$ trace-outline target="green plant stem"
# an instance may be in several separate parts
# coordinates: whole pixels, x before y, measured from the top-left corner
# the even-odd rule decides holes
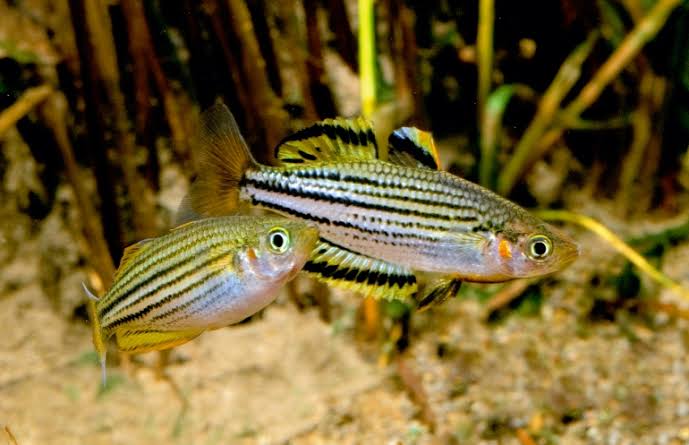
[[[597,33],[591,33],[585,42],[577,46],[562,64],[555,77],[543,95],[538,105],[536,114],[517,145],[513,154],[504,169],[498,180],[498,192],[506,196],[511,191],[516,181],[522,173],[525,165],[529,160],[536,145],[544,134],[552,124],[562,101],[580,77],[581,73],[581,66],[592,50],[597,37]]]
[[[496,155],[501,138],[502,130],[502,118],[507,107],[512,97],[516,95],[528,100],[532,100],[534,96],[534,92],[528,86],[519,84],[510,84],[501,86],[496,89],[488,96],[483,117],[480,122],[481,126],[480,131],[481,155],[479,163],[479,176],[481,185],[492,189],[495,185]]]
[[[360,81],[360,85],[362,109],[362,114],[366,117],[370,117],[375,110],[376,104],[375,54],[375,35],[374,12],[374,0],[359,0],[359,29],[358,33],[359,53]]]
[[[484,114],[491,88],[493,65],[493,40],[494,18],[494,0],[479,0],[479,16],[477,38],[477,42],[478,92],[478,108],[479,128],[483,127]]]
[[[671,290],[685,299],[689,300],[689,290],[673,280],[654,267],[641,255],[606,227],[592,218],[587,216],[562,210],[542,210],[535,213],[540,217],[546,220],[552,220],[569,222],[577,224],[595,233],[628,259],[632,263],[645,273],[652,279],[661,285]]]
[[[525,147],[518,148],[500,179],[498,189],[501,193],[506,194],[510,192],[516,182],[534,161],[544,156],[556,141],[560,139],[564,131],[570,124],[578,120],[582,112],[595,102],[605,88],[639,52],[646,43],[653,39],[666,22],[671,12],[681,4],[682,0],[659,0],[649,12],[624,39],[620,45],[615,51],[603,64],[593,77],[584,87],[579,94],[559,115],[557,124],[553,126],[546,125],[536,129],[533,134],[528,134],[529,139],[525,143]]]

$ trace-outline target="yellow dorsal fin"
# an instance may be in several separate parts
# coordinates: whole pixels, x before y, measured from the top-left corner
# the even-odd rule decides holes
[[[403,127],[396,130],[390,135],[388,140],[389,162],[416,167],[424,167],[436,170],[440,170],[440,162],[438,152],[431,133],[420,130],[414,127]]]
[[[116,340],[118,348],[122,351],[130,353],[140,353],[154,351],[158,351],[178,346],[192,340],[203,332],[203,330],[194,329],[177,331],[166,331],[150,329],[120,329],[116,331]]]
[[[327,119],[300,130],[282,140],[275,150],[275,157],[282,164],[288,165],[327,162],[335,162],[373,160],[378,158],[378,150],[375,136],[371,124],[362,117],[351,119],[338,118],[334,119]]]
[[[309,260],[304,267],[304,271],[320,280],[332,285],[348,289],[378,298],[393,299],[406,299],[416,293],[417,289],[416,277],[410,270],[404,267],[358,254],[325,240],[320,239]]]
[[[124,270],[126,270],[133,260],[141,253],[144,248],[154,238],[148,238],[131,245],[124,249],[123,254],[121,258],[120,263],[113,279],[113,282],[116,282],[120,277]]]

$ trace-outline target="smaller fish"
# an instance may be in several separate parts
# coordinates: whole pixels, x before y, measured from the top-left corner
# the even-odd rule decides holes
[[[127,248],[115,274],[112,287],[100,299],[83,286],[90,299],[89,308],[93,322],[94,345],[98,352],[105,382],[106,340],[114,334],[119,350],[135,353],[167,349],[186,343],[206,330],[220,328],[240,321],[256,313],[275,299],[281,286],[296,276],[308,259],[318,239],[318,230],[310,224],[280,217],[241,216],[237,215],[204,219],[185,224],[160,237],[144,240]]]

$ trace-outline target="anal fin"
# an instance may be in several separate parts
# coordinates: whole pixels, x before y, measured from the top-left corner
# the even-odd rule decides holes
[[[417,311],[423,311],[428,309],[431,307],[439,305],[449,298],[455,296],[461,287],[462,281],[458,279],[443,279],[433,284],[430,289],[426,292],[417,304]]]
[[[377,298],[394,299],[406,299],[415,294],[418,288],[416,278],[412,271],[404,267],[356,253],[321,238],[303,270],[321,281],[334,286],[344,288]]]
[[[140,353],[154,351],[158,351],[175,347],[185,343],[195,338],[201,334],[203,330],[195,330],[167,331],[151,329],[121,329],[116,331],[116,342],[119,349],[124,352],[133,353]]]

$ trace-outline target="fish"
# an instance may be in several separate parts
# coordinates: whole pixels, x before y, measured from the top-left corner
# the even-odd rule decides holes
[[[276,216],[231,215],[197,220],[179,226],[161,236],[140,241],[125,250],[111,287],[101,298],[97,297],[84,285],[84,290],[89,298],[94,344],[99,356],[105,383],[106,340],[114,334],[118,350],[130,353],[136,353],[168,349],[190,341],[206,330],[219,328],[239,322],[261,310],[276,298],[281,286],[296,276],[308,259],[319,238],[317,227],[307,222]]]
[[[417,300],[420,311],[457,294],[461,282],[501,282],[517,278],[536,277],[560,270],[578,256],[578,245],[568,235],[539,219],[520,206],[479,185],[440,169],[439,157],[431,134],[413,127],[400,127],[389,136],[386,161],[381,158],[372,125],[362,117],[326,119],[287,136],[275,148],[276,166],[260,165],[253,157],[229,109],[224,104],[217,104],[203,113],[195,145],[199,172],[178,212],[180,221],[230,213],[244,203],[318,225],[320,238],[303,270],[321,281],[376,297]],[[418,271],[442,274],[442,278],[420,293],[416,275]]]

